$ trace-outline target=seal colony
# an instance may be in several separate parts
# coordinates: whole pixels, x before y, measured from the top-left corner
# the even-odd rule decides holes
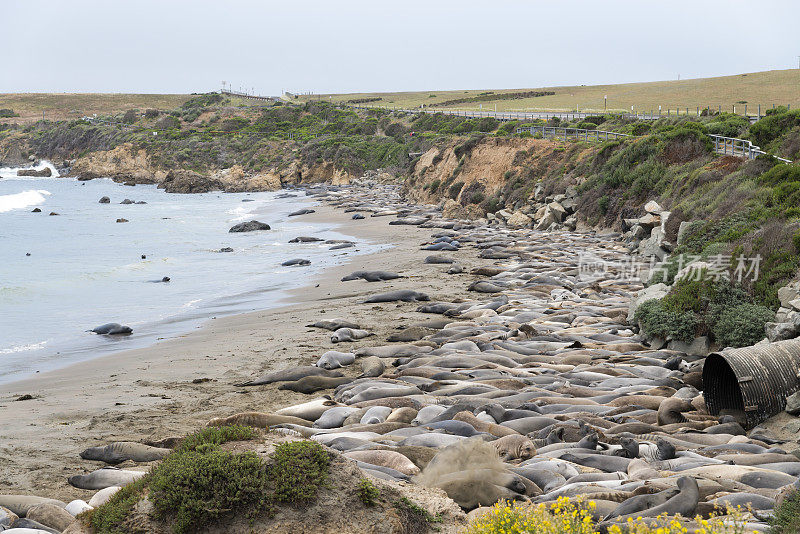
[[[784,443],[763,428],[746,429],[742,412],[710,416],[703,400],[701,375],[704,358],[677,351],[650,348],[627,321],[630,300],[643,285],[621,277],[614,267],[588,276],[580,271],[580,252],[622,266],[629,254],[617,235],[566,231],[546,232],[444,219],[435,207],[406,205],[391,185],[309,187],[306,193],[348,211],[430,229],[430,241],[419,244],[419,264],[439,264],[445,273],[456,263],[464,268],[449,275],[463,279],[463,291],[457,296],[418,291],[411,285],[415,272],[357,271],[343,279],[343,285],[365,280],[366,295],[353,295],[351,305],[369,308],[376,323],[386,308],[402,307],[413,320],[385,338],[373,335],[369,325],[349,317],[325,317],[307,326],[329,330],[331,344],[306,365],[272,369],[230,386],[231,391],[259,388],[279,388],[309,395],[304,402],[268,412],[224,413],[208,425],[245,424],[320,443],[353,460],[366,475],[381,479],[441,489],[463,509],[476,513],[502,499],[550,503],[561,497],[582,497],[596,502],[595,520],[606,526],[633,518],[680,514],[687,517],[725,511],[727,505],[750,507],[746,530],[764,532],[777,499],[799,485],[800,465],[791,443]],[[95,502],[64,502],[30,496],[0,495],[0,505],[21,518],[35,504],[46,503],[79,512],[109,497],[120,486],[142,476],[142,470],[105,467],[86,473],[73,473],[68,480],[73,486],[104,491]],[[88,443],[81,456],[109,464],[156,460],[168,452],[164,444]]]

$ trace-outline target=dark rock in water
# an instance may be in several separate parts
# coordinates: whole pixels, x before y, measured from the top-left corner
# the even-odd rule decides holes
[[[167,276],[164,276],[161,280],[162,283],[167,283],[171,281],[171,278]]]
[[[50,211],[49,216],[59,216],[60,214],[56,212],[51,212]]]
[[[361,214],[359,213],[355,213],[352,217],[353,220],[358,220],[366,218]]]
[[[296,265],[303,266],[310,265],[310,260],[297,258],[298,259],[293,259],[285,261],[280,265],[284,266],[292,266]]]
[[[127,219],[123,218],[119,218],[115,221],[118,223],[123,223],[130,222]]]
[[[97,334],[106,335],[118,335],[131,334],[132,330],[130,327],[121,325],[117,323],[108,323],[103,325],[96,327],[90,331]]]
[[[242,199],[241,203],[242,202],[252,202],[255,200],[253,199]]]
[[[315,237],[299,236],[289,241],[289,243],[297,243],[316,242],[323,241],[323,239]]]
[[[140,205],[147,204],[147,202],[143,201],[136,201],[135,204]]]
[[[182,169],[171,169],[164,179],[157,187],[171,193],[202,193],[224,189],[223,185],[218,179],[197,173],[193,171]]]
[[[141,259],[146,259],[146,255],[142,254],[144,255],[141,255]]]
[[[41,213],[41,209],[39,208],[34,208],[32,211],[32,213]]]
[[[17,171],[17,176],[42,177],[52,177],[52,170],[48,167],[44,167],[46,168],[40,170],[32,169],[21,169]]]
[[[240,223],[230,228],[229,233],[247,232],[263,230],[270,230],[271,228],[268,224],[253,220],[251,221]]]
[[[303,215],[313,213],[316,211],[312,209],[302,209],[297,211],[293,212],[288,215],[289,217]]]
[[[220,249],[219,250],[218,252],[222,253],[229,252],[233,252],[233,248],[229,247],[224,247]]]
[[[110,202],[110,198],[107,196],[103,196],[99,201],[99,203],[104,204],[109,204]]]
[[[27,254],[26,252],[26,257],[32,256],[30,255],[32,254],[28,252]]]
[[[126,198],[126,199],[119,203],[125,205],[131,204],[135,203],[131,200]]]

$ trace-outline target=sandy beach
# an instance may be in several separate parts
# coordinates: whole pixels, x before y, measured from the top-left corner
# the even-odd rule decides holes
[[[430,239],[431,230],[410,226],[388,226],[393,217],[375,217],[353,222],[349,213],[321,204],[307,220],[336,223],[340,232],[354,236],[358,242],[385,243],[392,247],[374,254],[356,257],[291,292],[282,307],[211,320],[200,328],[179,338],[162,341],[148,348],[120,352],[0,386],[0,470],[3,474],[2,492],[46,495],[66,501],[88,498],[94,493],[67,485],[66,477],[97,468],[96,462],[82,460],[78,454],[87,447],[110,441],[144,441],[184,435],[205,425],[210,418],[246,411],[265,411],[306,400],[303,394],[277,390],[277,384],[245,388],[232,386],[261,372],[291,365],[314,363],[326,349],[348,350],[352,346],[377,344],[398,326],[408,323],[416,303],[360,304],[366,294],[400,288],[418,289],[440,299],[453,300],[465,287],[464,277],[446,275],[447,265],[429,265],[421,262],[429,253],[420,250],[419,244]],[[377,335],[359,342],[333,345],[326,330],[304,328],[313,321],[337,317],[353,320]],[[398,272],[408,277],[388,282],[340,281],[342,276],[359,269],[384,269]],[[467,255],[476,252],[464,250],[451,254],[471,268]],[[34,396],[32,400],[16,401],[22,395]],[[303,268],[298,266],[298,276],[303,276]],[[355,368],[344,372],[357,373]]]

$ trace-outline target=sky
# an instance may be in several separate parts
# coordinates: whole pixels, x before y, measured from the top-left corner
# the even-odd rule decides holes
[[[219,90],[222,82],[261,95],[278,95],[281,91],[325,93],[462,89],[532,88],[545,86],[616,83],[683,79],[798,67],[800,4],[797,0],[691,0],[527,0],[404,0],[400,2],[349,0],[340,1],[172,0],[0,0],[0,92],[79,92],[186,93]]]

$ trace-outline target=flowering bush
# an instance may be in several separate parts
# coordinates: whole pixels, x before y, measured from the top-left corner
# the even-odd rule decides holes
[[[559,497],[557,501],[549,505],[541,504],[525,504],[517,505],[502,501],[494,505],[490,510],[474,519],[468,527],[467,534],[594,534],[599,532],[593,518],[593,514],[596,508],[594,501],[585,502],[579,497],[572,500],[566,497]],[[745,524],[748,516],[740,509],[728,509],[726,515],[715,516],[705,519],[700,516],[690,519],[662,516],[644,519],[640,517],[628,519],[623,525],[611,525],[607,530],[609,534],[745,534]]]

